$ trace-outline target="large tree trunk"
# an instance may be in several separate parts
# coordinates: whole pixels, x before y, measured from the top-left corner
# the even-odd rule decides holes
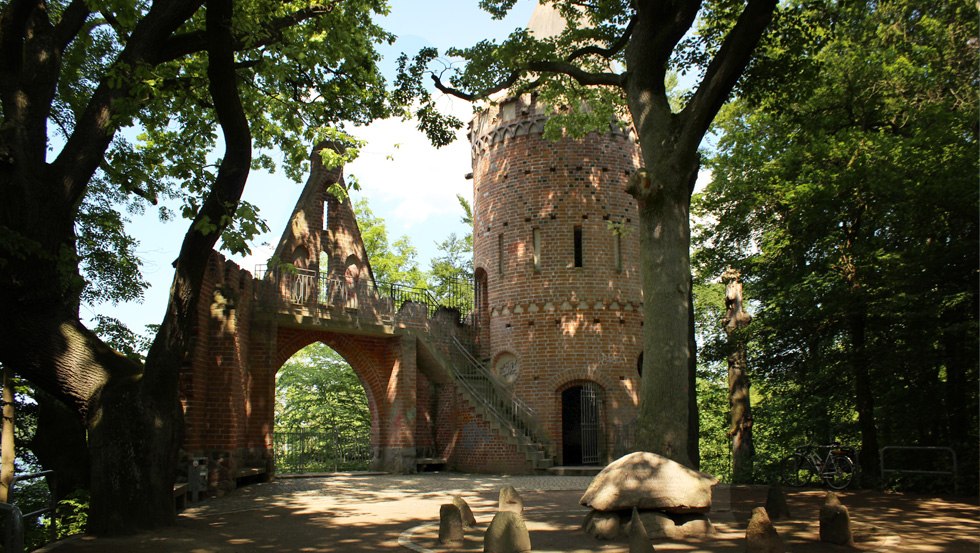
[[[689,363],[688,378],[688,412],[689,436],[688,453],[693,468],[700,470],[700,427],[699,410],[697,398],[697,349],[693,292],[693,276],[690,283],[689,303],[689,346],[691,354]]]
[[[874,400],[866,351],[866,314],[860,306],[864,303],[857,300],[857,311],[850,316],[851,360],[855,389],[855,402],[858,415],[858,423],[862,440],[860,463],[863,476],[866,485],[875,485],[879,477],[879,444],[874,409]]]
[[[77,413],[73,411],[49,394],[39,389],[35,389],[33,395],[37,405],[37,427],[29,447],[37,457],[43,468],[55,471],[56,476],[52,492],[55,498],[60,500],[77,490],[90,490],[90,461],[86,438],[87,430]]]
[[[637,172],[631,180],[630,190],[638,200],[643,290],[644,347],[643,373],[637,443],[640,449],[660,454],[693,468],[691,405],[694,392],[691,388],[690,369],[693,356],[690,337],[691,292],[689,207],[690,203],[690,183],[696,178],[698,163],[694,155],[681,170],[675,160],[647,154],[657,148],[640,140],[648,169]]]
[[[14,392],[11,371],[4,365],[2,371],[2,398],[3,402],[2,413],[2,434],[0,434],[0,502],[8,504],[10,497],[10,488],[13,482],[15,468],[14,464],[15,450],[15,423]]]

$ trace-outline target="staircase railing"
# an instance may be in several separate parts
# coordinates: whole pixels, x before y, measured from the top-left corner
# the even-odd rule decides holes
[[[452,359],[457,380],[462,385],[489,410],[498,418],[509,425],[530,441],[542,444],[544,443],[536,438],[537,430],[534,425],[535,413],[528,405],[515,396],[504,391],[497,380],[484,365],[471,354],[468,348],[454,336],[452,340]]]

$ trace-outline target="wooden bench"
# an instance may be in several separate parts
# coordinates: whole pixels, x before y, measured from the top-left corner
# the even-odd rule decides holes
[[[173,486],[173,495],[175,502],[175,507],[177,512],[181,511],[186,507],[188,488],[188,483],[175,483]]]
[[[267,481],[267,469],[264,467],[244,467],[237,470],[234,475],[234,479],[236,483],[236,487],[245,484],[256,482]],[[243,480],[246,482],[239,482]]]
[[[425,469],[441,468],[444,469],[447,462],[447,458],[425,457],[418,457],[416,461],[417,470],[421,472]]]

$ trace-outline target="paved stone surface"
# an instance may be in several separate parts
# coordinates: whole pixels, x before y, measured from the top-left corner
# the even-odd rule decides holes
[[[588,510],[577,503],[591,478],[587,477],[465,475],[450,473],[431,473],[405,476],[375,476],[343,475],[306,479],[287,479],[244,487],[223,497],[193,505],[179,516],[176,525],[150,533],[122,538],[74,538],[43,550],[58,553],[213,553],[240,552],[311,553],[352,553],[386,551],[448,552],[437,547],[439,507],[457,493],[466,499],[474,511],[478,525],[465,531],[464,544],[454,551],[482,552],[482,537],[496,509],[500,487],[512,484],[524,497],[527,526],[534,552],[594,552],[627,553],[627,538],[604,543],[589,537],[579,529]],[[863,491],[839,493],[857,526],[858,551],[941,553],[976,553],[980,547],[980,511],[977,501]],[[710,539],[679,542],[655,541],[656,552],[722,553],[743,551],[745,526],[752,508],[765,504],[766,486],[716,487],[711,518],[719,533]],[[819,543],[818,512],[826,492],[818,489],[787,490],[787,499],[794,519],[775,523],[789,550],[795,553],[841,553],[841,547]]]

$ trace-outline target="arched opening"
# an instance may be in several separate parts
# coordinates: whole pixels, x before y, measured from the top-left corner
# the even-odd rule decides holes
[[[361,275],[360,263],[356,256],[350,255],[345,262],[345,268],[343,285],[344,289],[345,305],[346,309],[356,310],[358,306],[358,288]]]
[[[562,463],[567,466],[588,465],[600,464],[602,458],[601,419],[601,388],[591,381],[572,385],[561,392],[562,450]]]
[[[370,468],[373,456],[371,438],[372,424],[371,405],[363,383],[349,363],[338,352],[321,342],[316,342],[299,350],[285,362],[276,374],[274,425],[274,454],[277,474],[363,470]]]

